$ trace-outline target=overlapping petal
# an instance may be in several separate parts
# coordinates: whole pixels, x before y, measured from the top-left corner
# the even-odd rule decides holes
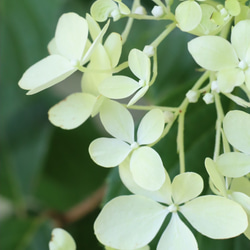
[[[164,183],[166,177],[165,176],[165,170],[161,159],[157,152],[153,149],[149,147],[144,146],[139,148],[134,151],[131,157],[130,164],[130,169],[134,180],[138,185],[147,190],[151,190],[152,191],[160,189],[161,187]]]
[[[216,161],[216,166],[217,164],[219,170],[222,174],[223,175],[227,177],[236,178],[243,176],[249,173],[250,173],[250,155],[246,155],[242,153],[238,152],[228,152],[230,153],[225,153],[219,156],[217,160]]]
[[[228,41],[221,37],[213,36],[202,36],[191,40],[188,44],[188,49],[194,59],[199,65],[208,70],[217,71],[233,68],[238,66],[238,58],[236,53],[232,45]]]
[[[227,113],[225,117],[223,122],[223,126],[225,133],[226,136],[228,140],[232,146],[246,154],[250,155],[250,116],[249,114],[242,111],[236,110]]]
[[[168,212],[169,211],[165,207],[150,199],[142,196],[134,195],[130,196],[121,196],[114,199],[106,204],[94,223],[94,231],[99,241],[106,245],[119,249],[135,249],[146,245],[154,238],[165,218]]]
[[[126,143],[122,141],[115,138],[99,138],[90,143],[89,152],[91,157],[94,162],[101,166],[106,167],[114,167],[119,165],[128,155],[131,151],[132,150],[130,146]]]
[[[188,248],[188,250],[198,250],[198,246],[196,240],[194,236],[188,227],[182,222],[177,213],[173,213],[170,221],[167,227],[161,237],[157,246],[157,250],[165,250],[169,249],[178,250],[183,250]]]
[[[176,176],[173,180],[172,185],[172,194],[173,200],[175,204],[180,204],[188,201],[196,197],[202,192],[203,188],[203,181],[200,175],[197,174],[192,172],[187,172]]]
[[[107,131],[108,132],[113,136],[123,141],[130,142],[128,143],[133,143],[134,141],[134,122],[132,116],[128,110],[120,104],[117,102],[113,101],[109,100],[111,101],[106,101],[102,106],[100,112],[100,118],[103,125]]]
[[[164,116],[163,112],[159,109],[154,109],[150,111],[142,118],[142,119],[139,125],[137,133],[137,140],[140,145],[146,144],[150,144],[156,141],[161,135],[163,131],[165,123]]]
[[[237,203],[224,197],[208,195],[209,196],[202,196],[192,200],[180,207],[180,210],[194,228],[202,234],[208,237],[215,239],[221,239],[234,237],[239,235],[245,231],[248,225],[247,216],[245,212],[241,206]]]
[[[112,11],[119,8],[117,6],[112,0],[97,0],[99,1],[95,1],[91,7],[90,11],[91,13],[91,17],[92,15],[94,19],[99,22],[103,22],[103,21],[107,20],[107,19]]]
[[[60,102],[51,108],[48,113],[49,115],[49,119],[51,122],[53,124],[64,129],[72,129],[77,127],[81,125],[90,115],[92,111],[96,101],[95,97],[89,94],[81,93],[74,93],[69,96],[64,100]]]

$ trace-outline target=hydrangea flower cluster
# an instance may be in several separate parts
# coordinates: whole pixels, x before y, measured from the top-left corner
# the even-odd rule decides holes
[[[177,7],[170,1],[152,0],[156,4],[149,15],[139,0],[134,0],[131,9],[120,0],[97,0],[93,4],[85,19],[74,13],[68,13],[61,16],[56,27],[55,36],[49,44],[50,55],[29,68],[23,75],[19,82],[21,88],[29,90],[27,94],[34,94],[57,84],[77,71],[82,72],[81,91],[70,95],[49,110],[49,120],[56,126],[66,129],[73,129],[81,125],[91,116],[99,115],[102,126],[113,138],[102,137],[95,139],[89,146],[89,154],[95,163],[106,168],[118,167],[120,177],[124,185],[131,191],[131,195],[116,197],[105,204],[94,225],[96,237],[108,249],[147,250],[167,217],[169,221],[161,236],[156,250],[174,249],[172,250],[198,249],[198,244],[191,230],[190,225],[201,234],[213,239],[233,238],[243,233],[250,241],[250,115],[245,108],[250,106],[250,10],[245,1],[226,0],[223,5],[214,1],[198,1],[188,0],[177,3]],[[178,107],[147,106],[135,105],[157,82],[157,47],[176,28],[197,36],[187,43],[187,49],[203,73],[186,94]],[[206,104],[214,103],[217,114],[214,155],[204,159],[204,166],[207,171],[212,194],[201,194],[203,190],[203,179],[198,173],[186,171],[185,163],[184,130],[185,113],[190,103],[197,103],[202,95]],[[125,62],[120,62],[120,57],[133,23],[133,19],[144,20],[165,21],[167,25],[160,35],[150,44],[145,44],[143,51],[132,47]],[[179,158],[180,173],[170,178],[167,165],[156,150],[154,146],[168,134],[176,120],[178,123],[177,142]],[[54,229],[50,249],[76,249],[73,239],[61,229]],[[108,33],[109,23],[124,18],[129,18],[124,31],[121,35],[115,32]],[[223,94],[242,110],[232,110],[224,114],[221,99]],[[147,111],[139,123],[137,128],[129,109],[135,109]],[[131,71],[133,77],[122,74],[124,69]],[[237,88],[245,94],[238,95]],[[101,30],[99,22],[105,22]]]

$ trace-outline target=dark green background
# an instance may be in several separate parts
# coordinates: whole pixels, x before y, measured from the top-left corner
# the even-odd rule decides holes
[[[66,211],[85,199],[102,186],[109,174],[108,182],[109,188],[105,201],[109,200],[116,195],[128,192],[120,181],[116,169],[110,172],[94,164],[88,154],[88,146],[91,141],[101,135],[92,120],[88,120],[85,124],[75,130],[67,131],[53,127],[48,121],[47,112],[50,107],[66,96],[66,94],[55,94],[58,89],[54,87],[32,96],[26,96],[25,91],[19,88],[17,84],[23,73],[27,68],[47,55],[47,44],[53,36],[58,18],[62,13],[73,11],[85,16],[89,9],[92,1],[81,0],[1,0],[0,5],[0,112],[0,190],[1,196],[7,198],[13,209],[8,217],[1,218],[0,237],[0,250],[47,250],[51,231],[54,227],[58,226],[56,218]],[[182,33],[176,30],[159,46],[159,74],[156,83],[149,92],[145,101],[151,104],[176,106],[182,101],[187,91],[198,77],[197,67],[187,52],[186,43],[191,39],[190,35]],[[187,170],[199,172],[203,177],[207,187],[207,175],[204,168],[204,157],[212,156],[214,139],[215,109],[213,105],[206,105],[201,100],[197,105],[189,105],[185,127],[185,141]],[[62,225],[73,235],[79,249],[97,250],[102,248],[93,234],[93,223],[99,211],[98,207],[86,216],[73,223]],[[166,23],[142,21],[136,22],[123,51],[122,61],[126,60],[129,50],[133,48],[143,49],[144,45],[151,43],[156,36],[162,31]],[[178,157],[176,153],[176,125],[161,143],[155,147],[161,155],[167,169],[172,177],[179,172]],[[247,249],[249,243],[244,236],[234,239],[222,241],[213,241],[197,234],[198,239],[201,250],[219,249],[224,250],[238,250]],[[110,29],[121,32],[124,25],[124,20],[112,25]],[[141,2],[149,8],[153,7],[150,0]],[[155,249],[156,240],[152,244],[152,249]],[[132,1],[126,1],[130,7]],[[70,86],[66,86],[71,93]],[[229,103],[225,103],[226,110]]]

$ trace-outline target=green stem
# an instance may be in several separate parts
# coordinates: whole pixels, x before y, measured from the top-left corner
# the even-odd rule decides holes
[[[170,31],[173,31],[176,26],[176,25],[174,22],[172,23],[168,26],[167,27],[150,45],[150,46],[154,46],[152,47],[157,48],[160,43],[172,32]]]
[[[149,86],[151,86],[155,81],[158,74],[158,67],[157,54],[157,50],[155,47],[155,52],[153,58],[153,75],[151,81],[149,82]]]
[[[154,109],[158,108],[156,109],[161,109],[163,111],[171,111],[173,112],[177,110],[179,108],[174,107],[170,107],[156,106],[152,106],[154,105],[147,106],[135,105],[127,106],[127,104],[123,104],[123,106],[127,107],[128,109],[137,110],[150,110]]]

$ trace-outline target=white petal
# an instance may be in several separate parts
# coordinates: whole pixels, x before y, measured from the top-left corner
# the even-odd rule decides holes
[[[147,81],[145,82],[149,82],[150,74],[150,60],[148,56],[143,52],[137,49],[132,49],[129,54],[128,61],[129,66],[134,75],[138,77],[138,78]]]
[[[250,45],[250,20],[245,20],[237,23],[233,29],[232,28],[231,39],[232,45],[233,45],[240,59],[244,60],[247,51]]]
[[[159,190],[153,191],[146,190],[138,185],[134,180],[132,174],[130,170],[130,157],[127,157],[119,166],[119,171],[120,177],[125,186],[129,189],[132,193],[145,196],[150,198],[156,201],[165,203],[166,204],[170,204],[172,203],[171,196],[171,182],[168,173],[165,171],[166,178],[164,183],[162,187]]]
[[[91,14],[91,15],[96,21],[101,22],[106,21],[113,9],[118,9],[118,6],[111,0],[98,0],[93,3],[90,10]]]
[[[225,153],[219,156],[217,160],[216,161],[216,166],[217,164],[219,170],[224,176],[236,178],[239,177],[246,175],[250,172],[250,155],[246,155],[242,153],[238,152],[228,152],[230,153]]]
[[[147,91],[149,87],[150,86],[145,86],[143,87],[136,92],[136,93],[129,102],[127,106],[130,106],[134,104],[135,103],[144,96]]]
[[[202,196],[190,201],[181,207],[180,206],[180,210],[193,227],[202,234],[208,237],[215,239],[221,239],[234,237],[239,235],[245,231],[248,225],[247,216],[245,212],[241,206],[235,202],[226,198],[217,196],[207,195],[209,196]]]
[[[121,196],[114,199],[106,204],[94,223],[94,230],[97,237],[100,242],[108,246],[119,249],[128,249],[132,250],[146,245],[154,238],[165,218],[168,212],[166,208],[154,201],[142,196],[133,195],[131,196]]]
[[[113,167],[117,166],[127,157],[131,150],[131,147],[126,143],[117,139],[111,138],[98,138],[91,143],[89,147],[89,153],[93,161],[97,164],[104,167]]]
[[[55,36],[55,40],[57,48],[63,56],[64,56],[70,60],[80,60],[83,54],[87,40],[88,34],[88,25],[86,20],[82,17],[74,13],[66,13],[68,14],[63,14],[60,18],[57,25]]]
[[[52,250],[74,250],[76,249],[76,245],[74,240],[70,234],[66,231],[60,228],[54,228],[52,232],[52,237],[50,242],[49,243],[49,249]]]
[[[217,81],[219,88],[220,91],[225,93],[229,93],[233,91],[234,87],[239,86],[244,83],[245,77],[244,72],[240,69],[236,68],[232,68],[230,69],[222,70],[218,72]]]
[[[178,5],[175,11],[175,14],[176,20],[180,29],[183,31],[190,31],[194,29],[198,26],[201,21],[202,15],[202,11],[200,6],[197,2],[193,1],[184,1]]]
[[[126,98],[127,97],[134,93],[134,92],[140,88],[140,86],[137,81],[129,77],[125,76],[121,76],[117,75],[118,76],[112,76],[102,81],[98,88],[100,93],[109,98],[118,99]]]
[[[232,46],[228,41],[221,37],[213,36],[202,36],[191,40],[188,44],[188,49],[191,54],[196,62],[202,67],[208,70],[217,71],[229,68],[235,68],[238,64],[238,59],[235,51]]]
[[[225,181],[223,177],[220,172],[219,172],[217,167],[215,163],[212,159],[208,158],[206,158],[205,161],[205,166],[210,178],[212,182],[215,186],[221,195],[226,196],[227,196],[227,191],[225,185]]]
[[[87,120],[91,113],[93,109],[96,99],[94,96],[88,94],[82,93],[74,93],[69,96],[64,100],[60,102],[51,108],[48,113],[49,115],[49,119],[51,122],[53,124],[64,129],[72,129],[77,127]]]
[[[119,103],[114,101],[106,101],[102,106],[100,110],[100,118],[103,125],[107,131],[108,132],[113,136],[119,139],[127,142],[132,143],[134,142],[134,122],[132,116],[128,110]]]
[[[118,64],[120,57],[122,49],[122,39],[120,34],[114,32],[110,34],[106,40],[104,46],[110,58],[112,68],[113,67],[114,67]]]
[[[245,81],[247,89],[250,91],[250,68],[248,68],[245,72]]]
[[[192,199],[196,197],[202,192],[203,188],[203,181],[200,175],[191,172],[188,172],[177,175],[173,180],[172,185],[172,194],[174,203],[177,204],[183,203]]]
[[[140,145],[145,144],[149,144],[155,142],[161,135],[163,131],[165,123],[164,115],[162,111],[159,109],[154,109],[150,111],[142,118],[142,119],[139,125],[137,133],[137,140]]]
[[[86,18],[88,25],[89,30],[92,40],[95,40],[98,36],[101,31],[101,29],[97,22],[94,20],[92,16],[87,13],[86,16]]]
[[[24,89],[29,90],[28,94],[34,94],[45,89],[50,87],[63,80],[72,74],[76,70],[68,60],[61,56],[57,55],[51,55],[38,62],[32,66],[27,70],[25,72],[19,82],[19,86]]]
[[[242,111],[234,110],[236,111],[231,111],[227,113],[224,119],[223,124],[224,131],[227,138],[229,142],[232,146],[246,154],[250,154],[250,114],[246,113]]]
[[[165,170],[161,159],[157,152],[153,149],[145,146],[146,147],[141,147],[137,149],[133,152],[131,157],[130,166],[131,172],[136,183],[144,189],[154,191],[160,189],[164,183],[166,177],[165,176]]]
[[[192,250],[198,250],[198,246],[196,240],[194,236],[188,227],[182,222],[177,213],[173,213],[170,221],[167,227],[161,237],[159,242],[157,246],[157,250],[165,250],[169,249],[176,250],[187,250],[185,249]]]

